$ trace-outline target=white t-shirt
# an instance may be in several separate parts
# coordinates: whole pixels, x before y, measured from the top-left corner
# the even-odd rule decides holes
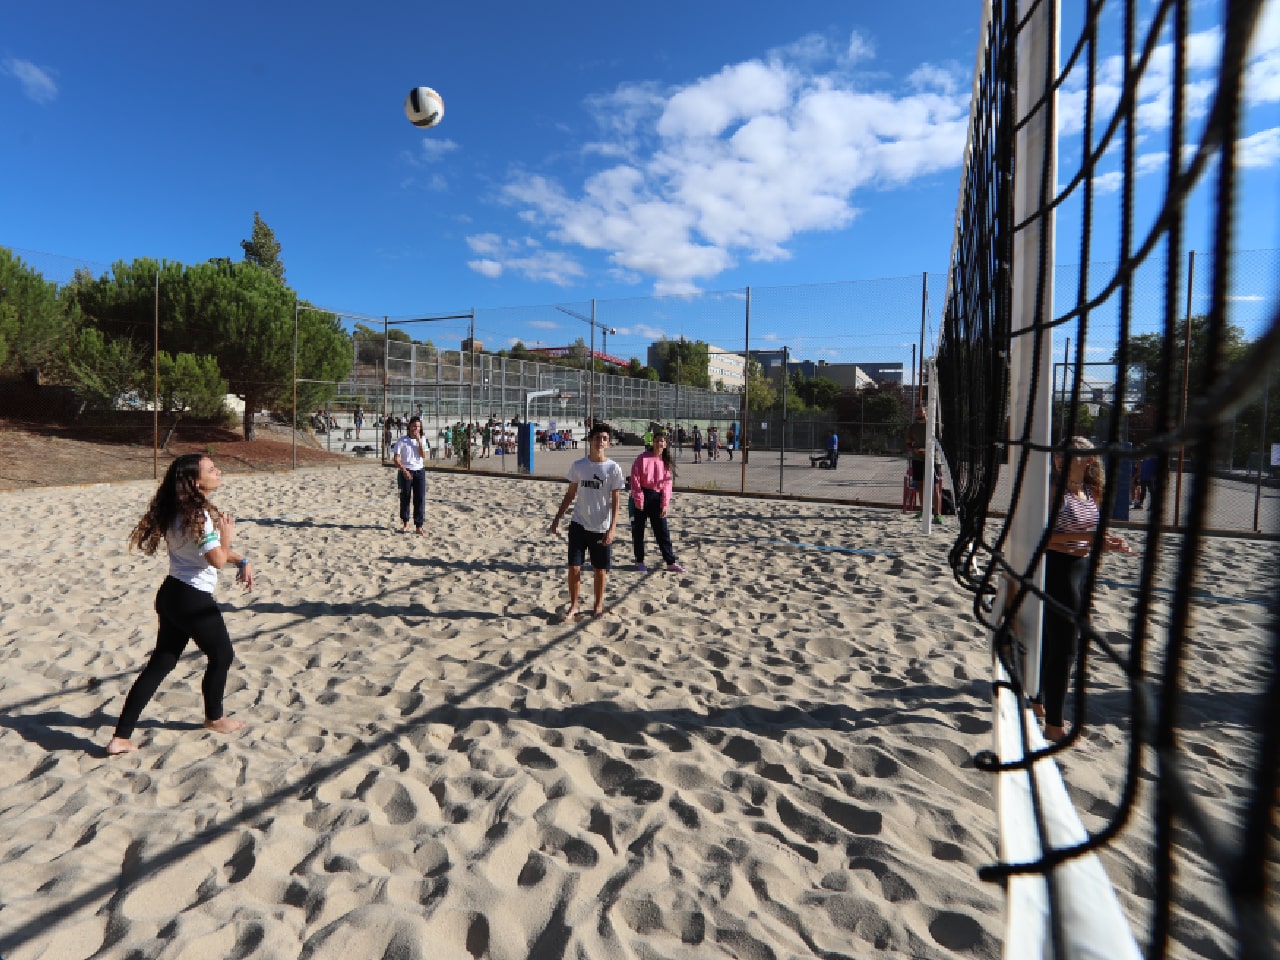
[[[218,569],[208,562],[205,555],[210,549],[221,545],[220,536],[206,511],[203,529],[198,542],[194,542],[185,528],[181,517],[177,518],[165,537],[170,559],[169,575],[195,588],[212,594],[215,590],[218,578]]]
[[[396,441],[392,449],[393,457],[399,456],[400,464],[410,471],[416,471],[424,468],[423,450],[419,448],[419,442],[407,436]]]
[[[568,470],[567,479],[578,486],[571,519],[585,529],[603,533],[609,529],[612,516],[612,492],[624,489],[624,476],[618,464],[609,459],[597,464],[587,457],[575,461]]]

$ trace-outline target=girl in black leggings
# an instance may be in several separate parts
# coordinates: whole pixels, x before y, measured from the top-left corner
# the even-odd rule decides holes
[[[1075,614],[1086,613],[1084,589],[1093,537],[1100,520],[1099,504],[1103,495],[1104,475],[1101,461],[1096,455],[1085,452],[1094,448],[1086,438],[1073,437],[1069,443],[1072,454],[1064,469],[1062,454],[1054,454],[1057,483],[1065,487],[1045,555],[1045,593]],[[1072,669],[1077,654],[1078,630],[1076,619],[1045,607],[1040,680],[1040,700],[1046,738],[1055,741],[1064,739],[1070,731],[1064,716]],[[1131,552],[1127,543],[1119,536],[1104,536],[1103,547],[1106,551]]]
[[[222,734],[242,729],[246,724],[225,716],[222,701],[227,675],[235,654],[214,595],[219,570],[230,562],[238,568],[237,579],[247,591],[253,584],[253,574],[247,557],[231,548],[235,530],[234,518],[217,510],[206,498],[221,486],[221,472],[206,455],[188,454],[173,460],[151,503],[130,537],[130,544],[153,556],[163,539],[169,554],[169,573],[156,594],[155,607],[159,620],[157,643],[149,661],[129,692],[106,753],[116,755],[137,750],[131,739],[140,714],[164,678],[171,672],[191,639],[209,660],[202,684],[206,728]]]

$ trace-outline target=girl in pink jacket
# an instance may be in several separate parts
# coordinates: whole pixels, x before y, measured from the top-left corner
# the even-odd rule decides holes
[[[678,562],[672,547],[666,517],[671,498],[675,468],[669,448],[669,437],[663,432],[655,432],[651,448],[634,461],[630,477],[630,493],[634,509],[632,513],[632,533],[636,570],[646,573],[644,536],[646,519],[650,524],[668,572],[684,572],[684,568]]]

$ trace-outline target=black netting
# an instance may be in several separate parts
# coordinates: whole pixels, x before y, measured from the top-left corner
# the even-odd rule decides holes
[[[1178,873],[1187,857],[1212,864],[1224,908],[1219,921],[1229,943],[1202,941],[1196,955],[1266,957],[1280,956],[1275,893],[1280,714],[1280,584],[1267,564],[1256,570],[1259,642],[1239,649],[1241,683],[1230,720],[1250,750],[1231,759],[1245,770],[1246,793],[1227,820],[1188,773],[1183,738],[1194,679],[1187,675],[1204,593],[1199,578],[1210,542],[1215,493],[1233,478],[1222,470],[1224,435],[1246,408],[1261,407],[1260,455],[1268,447],[1267,390],[1280,368],[1280,316],[1272,277],[1261,319],[1247,330],[1239,322],[1240,293],[1235,286],[1237,217],[1247,170],[1240,157],[1252,41],[1263,5],[1259,0],[1238,0],[1213,7],[1175,0],[1150,5],[1076,4],[1038,38],[1062,50],[1062,67],[1045,78],[1050,97],[1018,90],[1018,56],[1026,56],[1026,30],[1046,30],[1039,4],[994,3],[978,82],[937,364],[943,447],[953,474],[962,523],[950,558],[959,580],[977,593],[975,613],[992,624],[995,649],[1023,703],[1040,684],[1025,682],[1016,611],[1036,598],[1073,620],[1081,633],[1070,697],[1075,727],[1050,753],[1077,747],[1090,723],[1090,676],[1106,671],[1126,688],[1127,763],[1114,812],[1079,845],[1055,850],[1042,833],[1045,855],[1034,863],[1002,863],[983,871],[988,880],[1029,872],[1049,875],[1056,955],[1062,955],[1063,932],[1051,867],[1114,841],[1145,801],[1150,811],[1150,915],[1140,927],[1148,957],[1165,957],[1183,919]],[[1099,528],[1092,534],[1083,602],[1074,610],[1050,600],[1034,576],[1050,543],[1049,523],[1032,557],[1010,562],[1010,515],[1038,495],[1028,486],[1029,466],[1057,452],[1067,468],[1074,457],[1071,437],[1090,434],[1106,471]],[[1127,632],[1099,630],[1091,620],[1106,539],[1122,532],[1142,541]],[[1080,252],[1074,286],[1059,282],[1050,310],[1014,317],[1019,287],[1051,283],[1053,246],[1030,244],[1013,262],[1017,235],[1057,221],[1057,255]],[[1068,342],[1050,383],[1034,375],[1010,399],[1010,359],[1020,338],[1038,356],[1053,350],[1054,334]],[[1018,161],[1018,130],[1050,130],[1061,146],[1062,169]],[[1154,488],[1141,524],[1125,532],[1132,481],[1147,464]],[[1047,443],[1031,430],[1033,404],[1043,411],[1046,392],[1052,396],[1052,437]],[[1159,312],[1134,306],[1143,283],[1161,287]],[[1091,258],[1119,247],[1113,270],[1091,274]],[[1018,179],[1032,181],[1031,205],[1014,213]],[[1209,277],[1203,302],[1191,301],[1193,268]],[[1106,385],[1090,369],[1109,353]],[[996,598],[1001,581],[1015,583],[1003,608]],[[1055,483],[1048,515],[1063,503],[1063,489]],[[988,753],[979,762],[987,771],[1003,769]],[[1216,44],[1216,60],[1207,66],[1204,50]],[[1019,418],[1029,426],[1015,435],[1009,424]],[[1012,406],[1025,407],[1026,418],[1010,417]],[[1008,494],[996,495],[1003,469]]]

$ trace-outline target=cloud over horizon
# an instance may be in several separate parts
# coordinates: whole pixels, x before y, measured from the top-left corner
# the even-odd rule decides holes
[[[790,258],[789,244],[799,233],[844,229],[856,220],[858,191],[891,189],[960,164],[968,117],[968,87],[951,67],[921,63],[900,84],[878,79],[881,89],[867,89],[851,68],[874,56],[872,42],[855,31],[843,46],[809,36],[760,58],[732,64],[690,83],[665,89],[653,82],[629,83],[586,101],[598,124],[600,138],[583,149],[584,158],[598,158],[603,166],[575,185],[532,171],[517,172],[501,187],[501,197],[541,239],[505,240],[510,257],[490,252],[470,267],[493,277],[496,264],[533,278],[550,250],[522,267],[516,254],[530,241],[603,253],[620,279],[653,281],[654,293],[686,295],[741,261],[776,261]]]

